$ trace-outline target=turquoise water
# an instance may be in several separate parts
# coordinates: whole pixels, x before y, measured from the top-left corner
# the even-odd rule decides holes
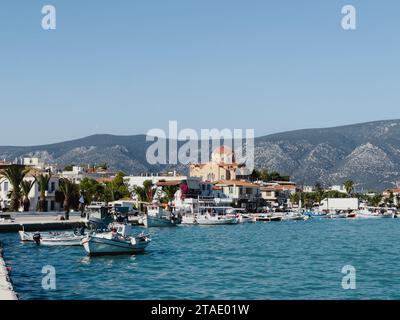
[[[81,247],[50,248],[20,243],[17,234],[0,234],[0,239],[4,242],[6,262],[13,267],[12,276],[14,286],[21,299],[400,299],[400,261],[399,257],[400,219],[358,220],[321,220],[244,224],[233,226],[186,226],[151,230],[153,241],[145,254],[134,256],[95,257],[89,259]],[[345,264],[356,267],[357,290],[342,290],[342,268]],[[42,289],[42,268],[45,264],[56,267],[56,290],[48,291]]]

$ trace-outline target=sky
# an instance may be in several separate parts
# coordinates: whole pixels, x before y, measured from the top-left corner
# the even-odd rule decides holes
[[[167,129],[169,120],[177,120],[179,129],[237,128],[255,129],[256,136],[303,128],[328,127],[377,120],[399,118],[400,84],[400,1],[356,0],[339,1],[335,0],[274,1],[262,0],[101,0],[42,0],[2,0],[0,7],[0,145],[38,145],[74,139],[97,133],[124,135],[144,133],[153,128]],[[345,30],[341,27],[342,7],[348,3],[356,8],[357,30]],[[49,4],[56,8],[56,30],[42,30],[42,7]]]

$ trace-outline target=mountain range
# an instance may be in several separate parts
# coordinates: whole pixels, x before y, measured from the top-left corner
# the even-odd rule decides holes
[[[321,129],[309,129],[284,132],[255,138],[255,161],[256,167],[280,172],[282,174],[291,176],[292,180],[301,185],[314,185],[317,181],[326,186],[340,184],[349,179],[353,180],[358,188],[380,190],[396,186],[400,181],[400,120],[386,120]],[[25,156],[40,157],[47,163],[55,163],[59,165],[76,164],[97,164],[107,162],[112,170],[121,170],[129,174],[138,174],[146,172],[157,172],[174,169],[184,173],[188,170],[187,166],[157,165],[149,165],[146,160],[146,151],[152,142],[148,142],[145,135],[124,136],[104,135],[93,135],[88,137],[76,140],[41,146],[18,147],[6,146],[0,147],[0,159],[12,160]]]

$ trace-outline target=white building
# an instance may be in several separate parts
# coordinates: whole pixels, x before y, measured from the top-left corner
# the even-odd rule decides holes
[[[45,202],[46,211],[51,212],[57,212],[61,211],[62,205],[56,201],[56,192],[59,187],[59,178],[53,175],[50,179],[45,195],[46,203]],[[9,194],[12,189],[10,182],[6,178],[2,177],[0,180],[0,209],[8,208],[10,204]],[[33,186],[29,194],[30,204],[30,211],[36,211],[38,203],[40,200],[40,192],[38,183],[36,182]],[[24,179],[26,181],[33,181],[35,177],[29,176]],[[22,206],[19,210],[23,210]]]
[[[323,200],[322,200],[321,204],[319,208],[321,210],[355,210],[359,209],[359,199],[357,198],[327,198]]]
[[[80,183],[84,178],[88,176],[84,167],[78,166],[73,166],[71,171],[68,171],[64,170],[60,173],[60,177],[65,178],[75,183]]]
[[[329,190],[333,191],[337,191],[342,193],[347,194],[347,193],[346,189],[344,185],[334,185],[330,187]]]
[[[152,181],[153,185],[156,185],[158,182],[163,181],[182,181],[187,180],[187,176],[184,176],[178,175],[174,172],[173,174],[167,175],[152,175],[130,176],[126,176],[125,175],[124,180],[128,185],[131,190],[135,187],[143,187],[143,183],[147,180]]]

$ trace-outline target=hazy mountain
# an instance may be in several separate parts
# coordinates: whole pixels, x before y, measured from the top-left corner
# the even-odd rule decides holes
[[[354,180],[360,187],[380,190],[394,185],[400,181],[400,120],[389,120],[372,122],[331,128],[299,130],[270,135],[257,138],[255,142],[255,158],[257,167],[278,171],[284,174],[291,175],[293,180],[300,184],[313,185],[318,181],[326,185],[333,184],[339,184],[348,179]],[[95,135],[86,138],[49,145],[26,147],[0,147],[0,159],[13,160],[18,157],[27,156],[38,156],[49,162],[61,165],[72,164],[91,164],[107,162],[114,170],[122,170],[130,174],[137,174],[149,171],[154,172],[172,168],[173,166],[149,165],[146,160],[146,151],[151,142],[147,142],[144,135],[127,136]],[[186,166],[178,166],[179,171],[185,170]]]

